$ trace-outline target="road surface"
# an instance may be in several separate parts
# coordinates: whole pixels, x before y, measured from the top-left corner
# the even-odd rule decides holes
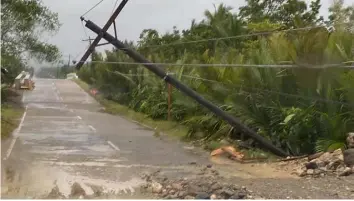
[[[14,134],[14,138],[9,144],[4,157],[5,161],[13,161],[12,165],[16,164],[23,168],[19,183],[27,187],[21,187],[20,192],[13,193],[19,196],[34,197],[48,194],[56,185],[61,193],[66,197],[71,194],[71,187],[75,181],[84,189],[87,195],[94,195],[99,188],[100,193],[109,196],[117,196],[134,195],[142,181],[139,175],[144,172],[150,172],[162,169],[169,174],[180,174],[193,172],[193,167],[188,163],[195,162],[205,165],[208,161],[206,157],[184,148],[183,144],[153,137],[154,131],[138,125],[121,117],[100,112],[101,106],[89,95],[80,88],[77,84],[70,80],[44,79],[36,79],[36,90],[24,92],[23,101],[26,109],[18,130]]]
[[[154,132],[121,117],[100,112],[102,107],[75,83],[70,80],[44,79],[36,79],[36,88],[32,91],[26,91],[23,96],[23,102],[26,108],[18,129],[13,133],[13,137],[10,141],[2,143],[2,198],[44,198],[49,195],[55,198],[63,196],[67,198],[72,194],[77,195],[78,189],[84,191],[87,198],[151,198],[150,195],[139,195],[139,186],[144,183],[140,176],[144,172],[149,173],[159,170],[168,178],[192,178],[200,173],[200,169],[210,163],[207,153],[174,140],[154,137]],[[249,188],[262,197],[274,199],[299,198],[310,198],[314,199],[327,198],[349,198],[354,196],[353,183],[353,177],[343,178],[328,177],[315,179],[299,179],[290,174],[291,168],[286,172],[278,170],[271,165],[265,163],[253,164],[223,163],[226,161],[213,161],[213,165],[228,182]],[[222,165],[215,164],[222,162]]]

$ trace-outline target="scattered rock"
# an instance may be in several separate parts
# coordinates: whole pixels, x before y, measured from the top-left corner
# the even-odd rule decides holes
[[[336,170],[342,163],[343,165],[343,161],[338,159],[338,160],[333,161],[328,164],[326,168],[328,170]]]
[[[76,197],[85,196],[86,194],[85,190],[83,189],[79,183],[75,182],[72,186],[71,188],[71,192],[70,196],[72,197]]]
[[[353,169],[348,167],[346,168],[345,169],[345,170],[338,175],[340,176],[350,176],[348,175],[353,174]]]
[[[177,190],[182,190],[183,188],[183,186],[179,183],[175,183],[171,185],[172,187],[173,188]]]
[[[182,198],[186,196],[187,193],[184,191],[180,191],[178,194],[178,198]]]
[[[309,162],[305,164],[306,169],[314,169],[318,168],[317,161],[315,161],[315,158],[314,160]]]
[[[349,148],[351,149],[348,149],[343,152],[344,164],[348,167],[353,167],[354,165],[354,148]]]
[[[176,193],[169,196],[171,197],[169,198],[173,199],[177,199],[178,197],[178,195]]]
[[[246,199],[250,192],[247,192],[245,186],[243,190],[238,186],[234,184],[227,183],[223,183],[217,182],[225,179],[221,176],[215,177],[216,170],[205,167],[200,169],[200,171],[205,173],[201,175],[198,174],[188,179],[186,178],[182,178],[168,179],[157,174],[145,176],[146,180],[148,184],[141,187],[142,192],[147,192],[154,193],[157,197],[165,199],[227,199],[231,197],[235,199]]]
[[[194,197],[189,195],[185,196],[184,199],[186,199],[190,200],[194,199]]]
[[[152,189],[151,189],[153,193],[161,193],[163,188],[163,187],[160,183],[154,182],[151,184]]]
[[[308,169],[306,173],[308,174],[306,175],[313,175],[314,173],[314,169]]]
[[[244,192],[240,192],[236,194],[235,194],[228,198],[231,199],[245,199],[247,196],[248,195]]]
[[[221,196],[222,196],[226,199],[230,198],[234,193],[234,192],[228,189],[222,189],[221,194],[220,192]]]
[[[354,149],[349,149],[342,152],[341,148],[331,152],[320,153],[309,156],[309,160],[312,159],[311,161],[303,163],[303,167],[298,170],[294,173],[301,177],[308,176],[319,177],[323,177],[331,173],[336,172],[340,175],[346,175],[351,171],[346,170],[344,174],[345,166],[349,167],[354,166]]]
[[[219,183],[215,183],[211,186],[211,190],[214,191],[221,189],[222,189],[222,187]]]
[[[58,187],[59,186],[55,186],[48,195],[46,199],[64,199],[66,198],[60,191]]]
[[[351,132],[347,134],[347,138],[346,139],[348,147],[349,148],[354,148],[354,132]]]
[[[217,196],[214,194],[213,193],[210,197],[210,199],[215,200],[213,199],[217,199]]]
[[[195,197],[195,199],[210,199],[211,194],[210,196],[208,193],[202,192],[200,193],[198,193]]]

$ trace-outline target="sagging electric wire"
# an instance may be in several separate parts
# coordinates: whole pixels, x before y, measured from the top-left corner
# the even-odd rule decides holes
[[[129,74],[121,73],[117,71],[113,71],[107,70],[108,72],[113,73],[119,73],[120,75],[129,76],[137,77],[142,76],[155,76],[156,78],[156,75],[154,74]],[[175,73],[169,73],[169,75],[173,75]]]
[[[229,84],[221,82],[216,80],[212,80],[194,76],[186,75],[180,75],[183,77],[192,79],[196,80],[200,80],[208,82],[220,84],[226,86],[234,86],[240,88],[248,89],[263,92],[281,95],[281,96],[298,98],[310,100],[315,101],[326,102],[330,103],[343,105],[354,106],[354,104],[349,104],[344,102],[326,99],[318,98],[311,98],[304,96],[293,94],[276,91],[252,87],[249,87],[237,84]],[[156,76],[153,74],[126,74],[114,71],[111,71],[106,69],[108,72],[126,76]],[[174,75],[177,73],[173,73],[169,72],[168,74],[170,75]],[[250,92],[246,92],[252,94],[256,94],[258,93]],[[227,89],[225,90],[232,91],[231,89]],[[241,92],[239,92],[235,94],[239,94]]]
[[[260,91],[263,92],[276,94],[287,97],[291,97],[305,99],[309,100],[316,101],[331,103],[336,104],[345,105],[353,107],[354,105],[354,104],[351,104],[339,101],[332,100],[319,98],[312,98],[304,96],[293,94],[280,92],[271,90],[261,89],[262,88],[249,87],[236,84],[228,84],[214,80],[211,80],[203,78],[192,76],[186,75],[182,75],[182,77],[199,80],[205,81],[213,83],[217,83],[226,86],[234,86],[239,88],[243,88],[247,89]],[[232,91],[231,89],[227,89],[225,90]],[[248,92],[246,93],[251,93],[252,95],[252,92]]]
[[[147,63],[131,62],[127,62],[95,61],[87,61],[83,63],[91,63],[112,64],[133,65],[150,65],[171,66],[175,66],[196,67],[242,67],[246,67],[267,68],[311,68],[315,69],[334,68],[336,67],[341,68],[345,68],[354,69],[354,65],[347,65],[347,64],[352,62],[353,61],[348,61],[336,64],[313,65],[311,64],[258,64],[222,64],[220,63],[216,64],[186,63]]]
[[[118,0],[116,0],[111,12],[111,16],[112,15],[118,3]]]
[[[82,21],[81,20],[81,24],[83,28],[85,34],[87,38],[89,37],[84,25]]]
[[[325,25],[319,25],[317,26],[313,26],[298,28],[281,30],[277,29],[276,30],[260,32],[245,34],[231,36],[225,37],[221,37],[205,39],[196,40],[184,41],[177,42],[165,44],[156,45],[144,46],[144,48],[155,48],[159,47],[172,46],[185,44],[189,44],[205,42],[216,41],[222,40],[235,39],[248,37],[265,35],[269,35],[274,33],[289,32],[298,31],[309,30],[317,28],[325,28],[330,33],[334,31],[334,29],[333,27],[329,27]],[[131,47],[129,48],[122,48],[119,50],[130,49],[134,49]],[[343,23],[341,24],[345,24],[347,23]]]
[[[91,11],[104,1],[105,0],[101,0],[97,3],[87,11],[83,14],[80,16],[82,17],[89,13]]]

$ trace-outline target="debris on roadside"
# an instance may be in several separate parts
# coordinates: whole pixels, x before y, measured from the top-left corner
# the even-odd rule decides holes
[[[249,199],[253,198],[250,194],[252,191],[247,190],[246,187],[238,186],[234,184],[226,183],[221,182],[226,180],[222,178],[217,171],[211,168],[202,168],[201,171],[204,174],[197,174],[191,178],[185,178],[169,179],[158,174],[145,175],[142,177],[147,183],[141,187],[141,192],[152,193],[158,197],[164,199]]]
[[[215,150],[211,152],[210,156],[213,157],[220,156],[224,156],[233,160],[235,160],[239,162],[243,162],[244,156],[244,154],[236,150],[234,147],[230,146],[223,146],[223,147],[216,149]]]
[[[354,173],[354,133],[348,133],[347,141],[348,149],[342,151],[342,149],[338,149],[332,152],[323,152],[317,153],[307,157],[307,161],[302,163],[301,167],[297,170],[294,173],[301,177],[308,176],[313,176],[315,177],[320,176],[324,176],[330,174],[341,176],[346,176],[350,175]]]

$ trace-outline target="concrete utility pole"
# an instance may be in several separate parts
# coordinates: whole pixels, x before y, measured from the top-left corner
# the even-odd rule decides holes
[[[98,44],[102,38],[103,37],[103,33],[107,32],[107,31],[112,24],[113,23],[128,1],[129,0],[122,0],[122,1],[118,7],[109,19],[102,29],[102,32],[98,34],[98,35],[93,41],[88,49],[83,56],[78,62],[76,66],[77,70],[79,70],[86,61],[89,56],[94,50],[94,49]],[[83,21],[85,19],[82,17],[79,18]],[[116,30],[115,31],[116,33]]]
[[[92,37],[89,36],[88,39],[83,39],[82,41],[86,42],[87,40],[89,43],[89,48],[92,44],[91,40],[92,41],[95,40],[90,38]],[[93,62],[93,53],[95,53],[95,48],[94,46],[91,54],[91,59]]]
[[[272,144],[269,140],[258,134],[238,119],[229,114],[207,100],[190,88],[182,83],[177,79],[165,72],[161,66],[156,65],[150,61],[145,58],[137,52],[132,49],[128,48],[125,44],[120,41],[89,20],[88,19],[85,26],[97,34],[100,34],[105,40],[109,42],[113,45],[119,50],[120,48],[126,54],[139,63],[143,63],[144,66],[166,82],[171,85],[178,89],[186,95],[193,99],[200,104],[211,111],[217,116],[228,122],[231,126],[239,129],[259,143],[262,147],[266,148],[273,153],[279,156],[288,156],[288,154],[279,148]]]
[[[69,53],[68,66],[69,67],[70,67],[70,63],[71,55]]]

